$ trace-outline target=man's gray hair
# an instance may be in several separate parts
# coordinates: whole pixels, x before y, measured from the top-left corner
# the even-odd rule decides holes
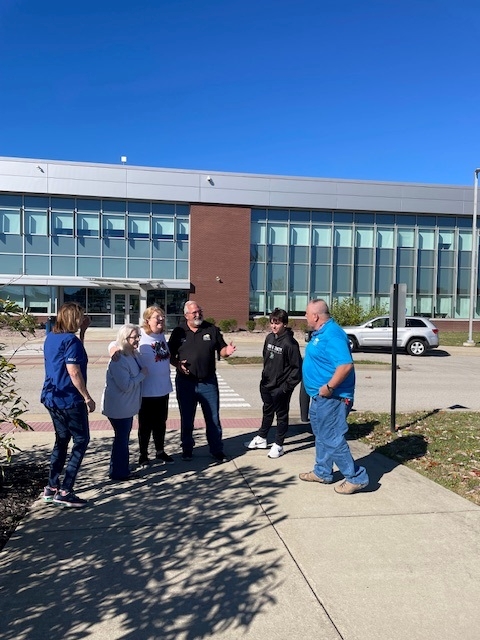
[[[184,306],[184,314],[188,313],[188,310],[190,306],[195,305],[199,307],[198,303],[197,302],[193,300],[190,300],[186,302]]]

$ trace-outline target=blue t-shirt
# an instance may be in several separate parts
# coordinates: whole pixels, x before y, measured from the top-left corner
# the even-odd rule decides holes
[[[44,345],[45,380],[41,395],[41,402],[48,408],[66,409],[75,405],[84,403],[84,399],[72,382],[66,367],[67,364],[78,364],[86,384],[87,378],[87,365],[88,359],[83,344],[77,336],[71,333],[56,333],[50,332],[46,337]]]
[[[317,396],[321,387],[329,382],[338,366],[353,363],[346,333],[333,319],[329,319],[321,328],[313,333],[310,340],[307,344],[302,369],[303,382],[308,395],[312,397]],[[353,368],[343,383],[335,388],[334,396],[353,399],[355,383],[355,373]]]

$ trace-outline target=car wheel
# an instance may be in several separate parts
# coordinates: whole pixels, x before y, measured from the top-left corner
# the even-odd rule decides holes
[[[412,339],[406,346],[407,353],[412,356],[419,356],[423,355],[426,351],[426,345],[424,341],[420,339]]]
[[[347,337],[348,339],[350,350],[352,352],[356,351],[358,348],[358,343],[357,339],[353,336],[348,335]]]

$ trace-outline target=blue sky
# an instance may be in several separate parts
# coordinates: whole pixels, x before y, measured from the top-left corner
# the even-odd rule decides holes
[[[84,0],[74,3],[67,0],[0,0],[0,156],[110,163],[119,163],[123,154],[131,165],[253,173],[472,185],[474,169],[480,165],[480,3],[476,0],[221,0]]]

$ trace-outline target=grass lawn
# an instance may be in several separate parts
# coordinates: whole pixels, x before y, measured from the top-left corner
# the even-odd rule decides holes
[[[357,439],[371,446],[372,450],[382,454],[416,471],[480,506],[480,413],[457,411],[439,411],[426,413],[397,414],[396,434],[390,432],[390,414],[381,414],[366,412],[352,412],[349,417],[349,438]]]

